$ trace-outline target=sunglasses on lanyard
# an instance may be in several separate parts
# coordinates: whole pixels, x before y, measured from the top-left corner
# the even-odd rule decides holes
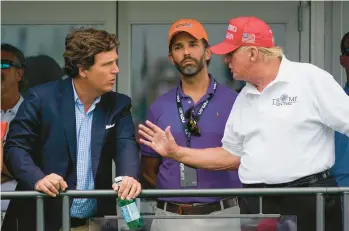
[[[193,114],[193,107],[186,112],[185,118],[188,120],[187,125],[189,132],[194,136],[201,136],[201,133],[199,125],[197,120]]]
[[[10,60],[4,59],[2,59],[1,62],[1,69],[8,69],[12,66],[13,67],[21,68],[21,65],[17,63]]]

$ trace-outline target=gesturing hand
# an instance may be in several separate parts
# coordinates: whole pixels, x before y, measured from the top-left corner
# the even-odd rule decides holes
[[[151,148],[159,154],[164,157],[173,157],[179,148],[170,130],[170,126],[167,127],[164,132],[161,128],[160,128],[154,124],[149,121],[145,121],[147,126],[140,124],[139,127],[139,133],[144,139],[140,138],[139,142]]]
[[[46,176],[37,182],[35,186],[35,190],[38,191],[43,192],[49,195],[49,196],[56,197],[59,193],[59,191],[65,191],[68,186],[67,185],[67,184],[62,177],[56,174],[52,173],[52,174]]]

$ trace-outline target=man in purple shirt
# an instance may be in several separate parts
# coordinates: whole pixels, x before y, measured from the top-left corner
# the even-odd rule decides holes
[[[172,129],[172,133],[177,143],[191,148],[206,148],[220,146],[227,120],[237,95],[233,90],[216,82],[213,76],[208,73],[207,66],[210,62],[211,54],[208,43],[208,36],[203,26],[195,20],[189,19],[183,19],[176,22],[171,26],[168,39],[170,60],[180,73],[181,78],[177,87],[159,97],[150,107],[147,119],[163,129],[170,125]],[[172,159],[162,157],[149,147],[142,145],[141,149],[142,157],[142,176],[150,188],[167,189],[201,189],[224,188],[240,188],[241,184],[236,171],[213,171],[189,167]],[[240,214],[237,198],[192,197],[188,198],[178,197],[176,198],[158,198],[156,215],[185,215],[220,214]],[[151,231],[218,230],[240,230],[239,219],[229,219],[185,219],[181,220],[175,219],[158,219],[153,221]]]

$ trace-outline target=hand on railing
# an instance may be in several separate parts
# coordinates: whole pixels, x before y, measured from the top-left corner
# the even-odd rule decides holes
[[[38,191],[45,193],[50,196],[55,197],[59,194],[60,191],[64,191],[66,190],[68,186],[67,184],[62,177],[56,174],[52,173],[52,174],[46,176],[42,179],[37,182],[35,186],[35,190]]]
[[[119,187],[115,182],[112,186],[112,187],[116,193],[117,192],[119,197],[123,200],[126,198],[128,200],[134,199],[140,194],[141,190],[141,185],[138,181],[131,177],[125,176],[124,176]]]

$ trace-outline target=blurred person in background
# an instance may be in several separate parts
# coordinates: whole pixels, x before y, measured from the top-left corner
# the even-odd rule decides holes
[[[182,19],[175,22],[170,28],[168,36],[169,58],[172,64],[176,67],[180,74],[180,78],[176,86],[156,99],[149,108],[147,118],[158,126],[164,129],[170,124],[173,129],[174,139],[183,146],[195,148],[206,148],[220,146],[226,122],[237,95],[233,90],[217,82],[212,74],[208,73],[208,67],[211,57],[208,37],[204,28],[198,21],[191,19]],[[240,188],[241,184],[236,171],[211,171],[199,168],[193,168],[170,158],[162,157],[155,150],[142,144],[141,148],[142,160],[141,170],[142,176],[148,188],[167,189],[202,189],[225,188]],[[179,197],[175,198],[158,198],[156,216],[173,215],[233,214],[240,214],[237,197],[220,198],[210,197]],[[151,231],[183,231],[240,230],[240,224],[239,219],[154,219],[151,227]],[[210,154],[215,157],[215,151]]]
[[[4,133],[2,138],[2,142],[6,142],[7,133],[10,124],[16,115],[20,105],[23,101],[23,98],[20,92],[23,88],[24,85],[23,76],[25,72],[26,62],[25,58],[22,52],[16,47],[9,44],[2,43],[1,46],[1,122],[3,122],[7,125],[4,128]],[[13,178],[7,169],[6,165],[2,165],[1,174],[1,191],[14,191],[17,183]],[[7,208],[8,208],[9,200],[1,200],[1,212],[6,212]]]
[[[57,80],[61,79],[64,75],[64,71],[59,65],[52,57],[45,55],[38,55],[34,56],[26,57],[26,69],[23,78],[25,84],[21,91],[22,93],[26,92],[29,88],[46,83]]]
[[[335,164],[331,171],[337,182],[340,187],[349,187],[349,137],[336,131],[335,136],[335,145],[336,155]],[[346,82],[344,86],[344,92],[349,96],[349,32],[342,37],[341,43],[341,51],[340,62],[345,71],[347,77]],[[345,106],[349,107],[349,105]]]
[[[120,46],[116,36],[105,31],[91,28],[81,28],[66,36],[64,57],[65,63],[64,69],[69,78],[48,83],[30,88],[25,95],[25,99],[10,127],[7,141],[4,147],[4,161],[12,175],[18,180],[17,191],[37,190],[55,198],[59,193],[68,189],[77,190],[114,189],[122,199],[133,199],[141,192],[141,186],[137,180],[139,172],[139,156],[134,127],[130,110],[131,106],[131,100],[128,96],[113,92],[117,74],[119,69],[116,63],[118,56],[116,49]],[[98,225],[88,219],[116,214],[116,198],[104,197],[102,198],[74,198],[71,203],[70,218],[72,230],[87,231],[91,228],[98,230]],[[2,228],[3,231],[36,231],[36,199],[17,199],[11,200]],[[44,200],[45,231],[57,231],[62,229],[62,198]],[[112,182],[112,159],[116,166],[116,174],[124,177],[119,187]]]
[[[343,187],[349,187],[349,137],[342,133],[336,132],[335,135],[335,153],[336,157],[334,166],[331,170],[332,175],[334,176],[337,182],[338,186]],[[343,37],[341,41],[340,47],[341,51],[340,62],[346,74],[346,82],[344,86],[344,91],[349,97],[349,31]],[[342,213],[344,208],[344,202],[342,197]],[[349,107],[349,105],[342,105],[345,107]]]

